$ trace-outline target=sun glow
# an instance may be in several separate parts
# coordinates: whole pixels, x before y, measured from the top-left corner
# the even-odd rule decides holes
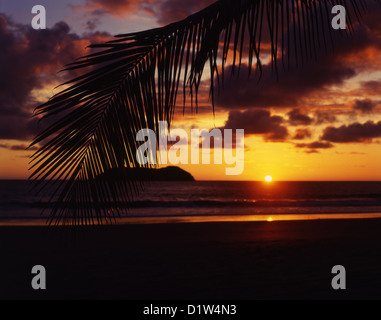
[[[272,176],[268,175],[265,177],[265,181],[267,182],[271,182],[272,180]]]

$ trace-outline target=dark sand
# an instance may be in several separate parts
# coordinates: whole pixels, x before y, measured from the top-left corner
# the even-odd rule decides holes
[[[336,220],[265,222],[203,223],[140,225],[120,225],[82,229],[77,234],[64,232],[62,228],[32,227],[0,227],[0,250],[1,254],[0,273],[0,298],[67,299],[85,299],[96,298],[119,299],[332,299],[381,298],[381,219],[365,219],[361,220]],[[331,287],[331,268],[337,264],[345,265],[347,272],[347,291],[334,291]],[[31,268],[39,263],[47,268],[47,291],[34,291],[30,285],[32,277]]]

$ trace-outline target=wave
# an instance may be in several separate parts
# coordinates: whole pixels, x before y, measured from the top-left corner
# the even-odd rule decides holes
[[[187,208],[191,207],[195,208],[200,207],[213,207],[217,208],[230,207],[250,208],[255,207],[322,207],[320,206],[339,207],[343,206],[347,207],[370,206],[381,206],[381,199],[343,199],[321,200],[317,199],[311,200],[297,200],[293,199],[287,200],[245,200],[226,200],[198,200],[190,201],[186,200],[170,201],[160,201],[150,200],[126,202],[117,202],[105,204],[105,206],[115,207],[116,206],[130,208]],[[57,204],[53,202],[31,202],[27,203],[23,202],[1,202],[2,208],[22,207],[29,208],[37,208],[52,207]],[[75,203],[73,206],[77,206]]]

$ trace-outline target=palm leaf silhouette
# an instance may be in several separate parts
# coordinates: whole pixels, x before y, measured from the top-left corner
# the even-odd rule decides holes
[[[336,4],[345,5],[348,13],[348,31],[352,31],[355,19],[359,20],[366,1],[342,0],[220,0],[183,20],[160,28],[116,36],[114,40],[103,44],[91,45],[101,50],[86,56],[67,66],[65,70],[83,69],[82,75],[64,84],[68,87],[37,108],[35,114],[43,119],[55,116],[59,118],[35,138],[31,146],[38,144],[42,147],[31,158],[33,172],[30,177],[37,191],[53,190],[52,198],[55,202],[50,214],[48,223],[80,225],[110,222],[121,213],[117,203],[128,204],[140,188],[139,183],[130,181],[128,176],[114,181],[98,179],[101,174],[114,168],[139,166],[136,157],[137,144],[135,138],[138,131],[143,128],[158,130],[158,121],[165,120],[171,124],[178,94],[182,91],[182,106],[190,98],[192,107],[197,109],[199,88],[205,67],[210,66],[210,94],[214,111],[215,87],[223,88],[224,72],[229,53],[232,57],[232,70],[238,69],[245,62],[261,74],[261,45],[265,36],[270,44],[270,54],[273,70],[277,75],[278,59],[282,60],[283,68],[290,68],[290,56],[300,65],[318,56],[320,48],[329,48],[332,37],[330,7]]]

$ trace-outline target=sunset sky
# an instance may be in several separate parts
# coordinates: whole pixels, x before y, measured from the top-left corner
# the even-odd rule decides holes
[[[255,79],[248,80],[244,64],[240,77],[229,80],[216,100],[215,115],[212,109],[207,86],[201,88],[200,106],[197,114],[187,109],[184,116],[180,105],[172,127],[188,129],[195,128],[232,128],[245,130],[245,170],[241,176],[225,176],[225,165],[187,165],[181,166],[200,180],[263,180],[266,175],[271,175],[274,180],[381,180],[381,7],[369,0],[370,12],[363,17],[364,24],[356,27],[356,34],[351,38],[343,38],[336,43],[335,51],[325,54],[301,68],[289,71],[280,70],[278,82],[267,73],[258,85]],[[29,157],[33,150],[25,151],[31,140],[39,131],[38,119],[32,118],[34,108],[57,92],[56,86],[72,77],[66,73],[57,73],[63,66],[88,52],[87,45],[108,40],[112,35],[151,28],[177,21],[213,2],[212,0],[107,0],[85,0],[37,1],[47,9],[47,30],[33,30],[30,23],[33,17],[31,10],[36,1],[29,0],[0,0],[0,179],[23,179],[28,177]],[[264,70],[269,69],[270,65],[264,65]]]

